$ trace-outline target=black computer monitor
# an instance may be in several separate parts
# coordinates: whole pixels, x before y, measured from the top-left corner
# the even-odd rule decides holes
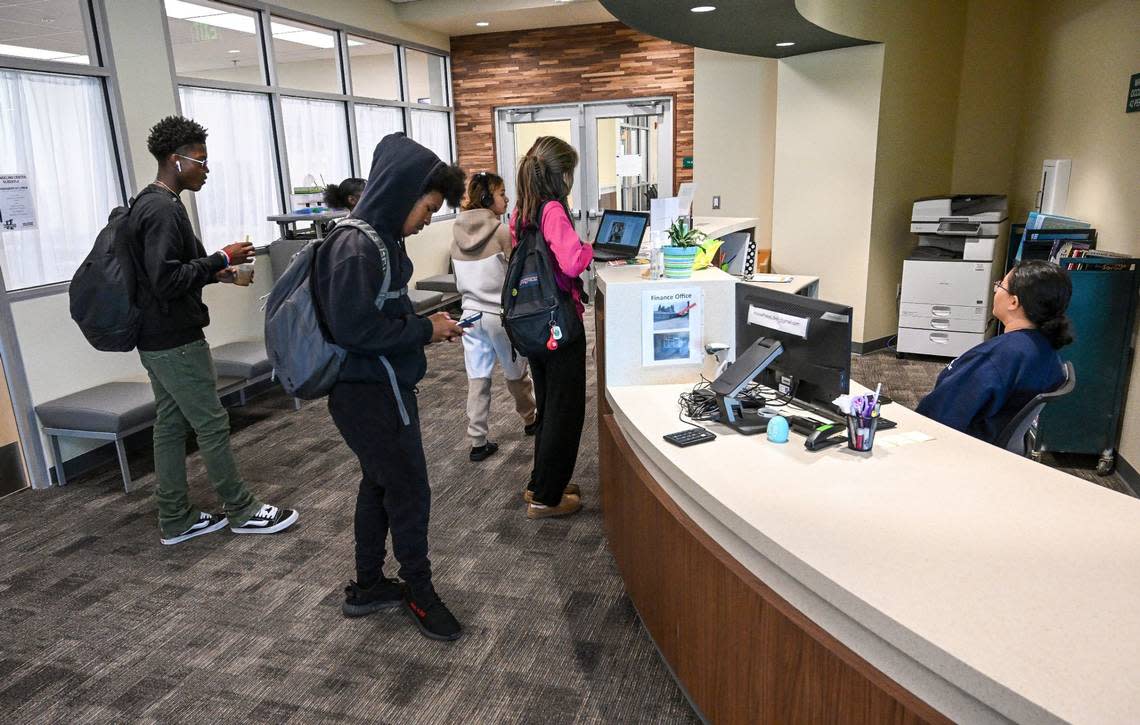
[[[736,287],[736,349],[738,354],[763,336],[780,342],[783,349],[781,354],[756,380],[772,388],[780,388],[782,383],[789,383],[797,399],[813,404],[828,406],[837,396],[849,393],[852,326],[852,307],[768,289],[741,282]]]
[[[649,213],[617,210],[605,210],[596,233],[594,245],[595,251],[602,251],[612,255],[632,257],[636,255],[649,222]]]

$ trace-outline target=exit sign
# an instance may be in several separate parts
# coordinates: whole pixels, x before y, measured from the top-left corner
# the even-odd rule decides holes
[[[693,169],[693,156],[682,156],[682,169]]]
[[[1132,74],[1130,83],[1129,92],[1126,105],[1126,112],[1130,113],[1140,111],[1140,73]]]

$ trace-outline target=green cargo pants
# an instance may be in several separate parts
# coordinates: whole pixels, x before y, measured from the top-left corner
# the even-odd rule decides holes
[[[153,430],[153,441],[160,528],[163,536],[178,536],[198,521],[199,510],[190,505],[186,469],[186,437],[191,428],[196,434],[200,453],[205,463],[209,477],[224,505],[224,510],[232,526],[240,526],[257,513],[262,504],[252,495],[239,475],[229,442],[229,417],[216,392],[216,374],[208,345],[203,339],[163,351],[139,351],[141,360],[149,375],[156,401],[157,420]]]

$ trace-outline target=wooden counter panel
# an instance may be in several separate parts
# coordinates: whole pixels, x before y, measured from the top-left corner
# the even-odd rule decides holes
[[[605,394],[606,389],[605,358],[606,347],[605,342],[605,294],[598,288],[594,293],[593,303],[595,318],[595,353],[594,357],[595,363],[597,387],[597,407],[600,425],[602,416],[613,413]]]
[[[676,505],[638,460],[611,414],[604,414],[599,429],[599,461],[604,522],[609,544],[631,599],[665,659],[704,716],[712,723],[949,723],[948,719],[888,678],[785,601],[720,547]]]

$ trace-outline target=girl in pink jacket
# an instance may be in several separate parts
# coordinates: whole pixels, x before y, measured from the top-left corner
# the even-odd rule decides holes
[[[537,402],[534,467],[523,498],[527,501],[527,517],[533,519],[572,514],[581,508],[579,486],[571,483],[585,417],[586,341],[584,335],[574,342],[560,346],[548,356],[530,360]],[[517,187],[519,197],[510,224],[513,244],[517,247],[519,236],[528,228],[540,228],[552,255],[556,282],[561,290],[573,299],[579,316],[584,314],[582,287],[579,276],[593,260],[593,248],[579,238],[570,219],[567,201],[579,155],[572,146],[558,138],[546,136],[537,139],[520,164]]]

